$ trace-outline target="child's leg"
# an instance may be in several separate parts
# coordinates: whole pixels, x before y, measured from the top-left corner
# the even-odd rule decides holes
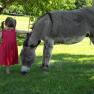
[[[6,66],[6,74],[10,74],[10,67],[8,66]]]

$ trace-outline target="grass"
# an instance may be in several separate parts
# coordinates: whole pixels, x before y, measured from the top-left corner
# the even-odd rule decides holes
[[[25,76],[21,75],[20,72],[21,63],[20,60],[20,55],[19,58],[19,64],[15,66],[11,67],[11,69],[12,73],[10,75],[6,75],[4,72],[4,68],[2,66],[0,69],[0,94],[94,94],[94,47],[91,43],[91,46],[88,37],[81,42],[76,44],[70,45],[62,45],[64,44],[55,45],[52,53],[53,53],[52,59],[51,59],[48,73],[42,71],[40,68],[42,57],[42,55],[43,45],[38,46],[38,47],[36,50],[36,55],[37,55],[35,64],[33,64],[31,69],[30,73]],[[19,50],[19,55],[22,48],[22,44],[18,46]],[[19,37],[18,40],[22,40],[24,38]],[[20,20],[22,19],[18,18],[16,18]],[[23,41],[20,42],[23,43]],[[23,22],[25,22],[24,20]]]
[[[20,74],[20,70],[21,64],[11,67],[12,73],[9,75],[4,74],[4,68],[1,67],[1,69],[0,76],[1,74],[0,81],[0,94],[94,94],[94,55],[93,50],[94,52],[94,47],[93,45],[89,45],[89,40],[86,38],[81,42],[77,44],[71,45],[55,45],[53,51],[53,56],[50,62],[49,72],[47,73],[43,72],[40,68],[41,61],[42,57],[42,53],[43,45],[38,46],[37,50],[36,51],[37,56],[36,59],[36,63],[34,64],[33,65],[31,70],[30,73],[25,76],[23,76]],[[19,55],[22,48],[22,46],[19,46]]]

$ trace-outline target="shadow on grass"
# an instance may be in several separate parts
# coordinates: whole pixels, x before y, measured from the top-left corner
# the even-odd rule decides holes
[[[10,75],[3,75],[5,74],[1,73],[2,76],[0,78],[1,83],[0,84],[0,93],[3,94],[94,94],[94,60],[94,56],[90,55],[80,55],[62,54],[56,54],[55,56],[54,54],[50,63],[49,72],[44,72],[40,69],[39,65],[40,67],[42,57],[37,55],[35,64],[32,65],[32,69],[31,69],[30,73],[25,76],[23,76],[19,73],[20,67],[20,65],[15,66],[13,69],[15,70],[14,74]]]
[[[79,55],[65,54],[55,54],[57,55],[53,55],[50,62],[50,67],[55,67],[56,66],[57,67],[59,65],[64,65],[62,66],[66,65],[64,66],[68,65],[69,66],[70,64],[70,67],[74,66],[78,67],[79,66],[92,66],[93,68],[94,60],[94,56],[92,55]],[[42,58],[42,56],[37,56],[36,59],[36,65],[41,64]]]
[[[92,55],[79,55],[65,54],[56,54],[58,55],[53,55],[49,65],[49,69],[51,73],[52,70],[53,72],[56,71],[62,71],[65,72],[63,71],[68,72],[70,73],[71,72],[75,73],[73,72],[85,72],[89,71],[87,72],[93,71],[94,72],[93,68],[94,70],[94,56]],[[42,61],[41,63],[42,57],[40,56],[39,58],[37,55],[36,60],[35,66],[37,66],[41,65]]]
[[[75,94],[76,91],[76,94],[94,94],[94,56],[92,55],[80,55],[64,54],[55,54],[57,55],[53,55],[50,63],[49,70],[48,74],[45,79],[46,79],[46,80],[49,84],[51,88],[47,89],[53,93],[50,94],[57,94],[55,93],[62,94]],[[36,60],[35,69],[33,69],[33,71],[35,70],[37,71],[36,76],[37,74],[40,75],[44,76],[43,75],[41,71],[40,73],[38,66],[37,68],[38,64],[36,63],[39,63],[40,65],[42,57],[40,55],[40,57],[38,56]]]
[[[65,54],[56,54],[58,55],[53,55],[49,65],[49,70],[51,74],[57,72],[62,72],[60,73],[64,72],[70,74],[71,73],[72,74],[76,73],[74,74],[78,73],[76,74],[80,73],[78,74],[82,73],[80,74],[84,73],[82,74],[86,73],[84,74],[90,74],[94,75],[94,56],[92,55],[79,55]],[[42,56],[38,56],[37,55],[35,64],[32,65],[35,67],[32,67],[33,71],[36,70],[38,71],[39,70],[39,66],[41,66]],[[56,75],[57,77],[57,74]]]

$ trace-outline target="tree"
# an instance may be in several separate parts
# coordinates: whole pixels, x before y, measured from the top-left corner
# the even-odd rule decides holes
[[[0,12],[4,10],[6,7],[8,10],[11,9],[10,7],[14,8],[16,12],[17,11],[18,12],[19,7],[21,8],[22,6],[24,10],[23,12],[26,14],[28,14],[34,16],[34,17],[37,16],[43,15],[45,13],[51,10],[58,10],[62,9],[67,10],[75,9],[76,7],[76,9],[81,8],[86,6],[90,6],[91,5],[91,1],[93,0],[0,0],[0,5],[2,5],[2,7],[0,11]],[[19,6],[18,8],[17,5],[19,5]],[[23,10],[19,10],[21,11]],[[21,7],[20,6],[21,5]]]
[[[77,9],[85,6],[86,4],[86,0],[76,0],[75,4]]]
[[[2,7],[0,9],[0,13],[7,7],[11,5],[12,3],[16,1],[17,0],[0,0],[0,4]]]
[[[30,13],[30,14],[35,16],[39,16],[51,10],[67,9],[67,10],[76,8],[75,7],[75,3],[74,5],[75,1],[76,0],[36,0],[36,3],[35,0],[26,0],[28,1],[25,0],[25,5],[23,0],[23,4],[22,4],[24,8],[25,11],[26,9],[26,12]]]
[[[92,3],[93,7],[94,5],[94,0],[92,0],[93,5]]]

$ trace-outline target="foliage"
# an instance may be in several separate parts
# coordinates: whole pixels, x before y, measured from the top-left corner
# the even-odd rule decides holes
[[[91,6],[92,4],[92,0],[76,0],[75,4],[77,9],[80,8],[88,6]]]
[[[91,6],[92,4],[92,0],[5,0],[7,1],[3,0],[0,0],[1,3],[4,7],[5,5],[6,11],[6,12],[10,12],[8,13],[14,12],[18,14],[22,13],[24,14],[28,14],[34,16],[34,17],[39,16],[47,12],[47,11],[54,10],[62,9],[69,10],[73,9],[77,8],[75,9],[87,6]]]
[[[20,14],[24,14],[24,11],[23,6],[16,3],[17,4],[14,4],[4,10],[3,13],[10,14],[11,13]]]
[[[34,17],[36,17],[42,15],[51,10],[70,10],[79,8],[89,6],[93,5],[92,4],[92,0],[85,0],[87,1],[83,0],[35,0],[37,1],[33,0],[29,0],[25,1],[25,5],[24,2],[24,0],[22,4],[25,11],[25,14],[28,14]]]
[[[36,16],[38,16],[43,14],[51,10],[65,9],[74,9],[75,7],[74,2],[75,4],[75,0],[58,0],[60,1],[56,0],[36,0],[36,2],[33,0],[32,1],[30,4],[30,0],[27,0],[26,4],[23,4],[23,6],[26,11],[27,13],[28,11],[31,15]]]

